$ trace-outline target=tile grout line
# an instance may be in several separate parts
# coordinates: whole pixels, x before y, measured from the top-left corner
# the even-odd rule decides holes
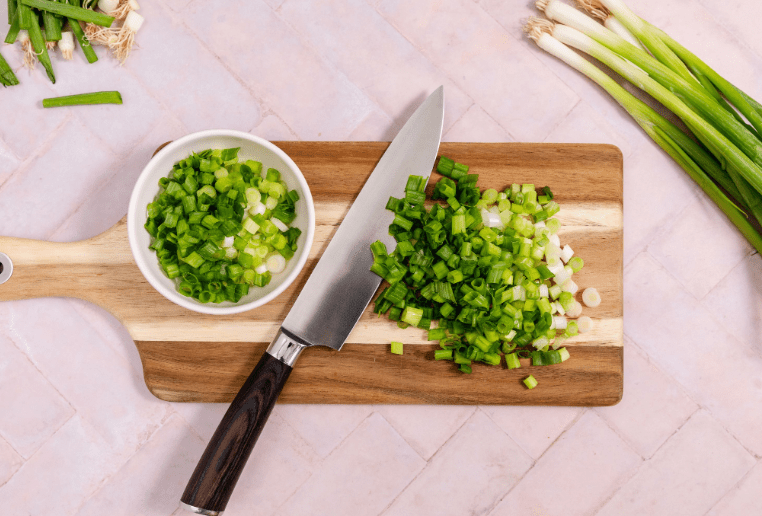
[[[622,481],[600,505],[589,513],[592,516],[598,513],[630,482],[638,472],[645,468],[650,463],[653,458],[664,446],[668,442],[702,409],[700,407],[690,415],[654,452],[649,459],[641,460],[641,463],[636,467],[628,478]]]
[[[748,453],[757,460],[762,457],[748,447],[722,422],[715,417],[709,407],[695,399],[684,385],[677,379],[663,371],[661,367],[652,359],[651,355],[645,352],[637,343],[633,338],[628,335],[628,339],[645,355],[649,364],[657,369],[660,373],[669,378],[676,384],[685,396],[698,406],[700,410],[706,411],[713,420],[733,439]],[[675,431],[653,452],[651,458],[666,444],[677,431]],[[729,337],[737,342],[739,341],[732,335],[728,334]],[[686,422],[692,418],[698,410],[697,409],[686,421]]]
[[[47,383],[76,415],[78,412],[68,399],[38,366],[37,362],[33,359],[31,347],[26,339],[18,330],[15,326],[15,311],[12,305],[10,308],[10,317],[9,328],[12,335],[6,335],[10,341],[39,374],[44,378]],[[25,349],[22,348],[17,340],[20,340]]]
[[[410,444],[399,433],[381,414],[378,415],[383,418],[406,443],[426,464],[421,469],[399,492],[376,516],[381,516],[386,512],[402,494],[404,494],[407,490],[424,471],[426,471],[428,466],[431,462],[441,451],[461,430],[474,416],[478,409],[477,405],[477,409],[459,426],[437,450],[431,457],[427,460],[420,456]]]
[[[711,310],[707,309],[702,302],[702,298],[698,298],[691,292],[687,288],[679,279],[675,277],[673,273],[652,254],[647,247],[641,252],[648,255],[649,258],[659,265],[662,270],[682,287],[683,291],[699,304],[703,308],[707,311],[714,322],[716,323],[726,332],[727,336],[744,346],[750,348],[751,351],[762,356],[762,350],[748,344],[735,336],[735,335],[728,331],[722,323],[716,319]],[[749,255],[741,259],[736,266],[740,265]]]
[[[78,506],[73,514],[77,515],[87,502],[100,492],[147,444],[156,433],[164,427],[169,417],[164,417],[160,423],[136,449],[110,474],[103,477],[98,484],[88,496],[86,496],[79,506]],[[191,426],[186,423],[189,428]]]
[[[261,117],[262,112],[266,109],[276,115],[284,124],[289,131],[301,140],[301,138],[285,120],[279,115],[273,111],[265,101],[264,97],[250,86],[215,52],[196,34],[196,32],[185,23],[184,19],[178,18],[177,14],[168,7],[160,7],[173,21],[182,26],[186,33],[188,34],[217,61],[232,77],[237,82],[248,92],[259,105]],[[196,2],[191,1],[188,6]],[[268,4],[264,5],[272,10]]]
[[[41,150],[45,149],[47,150],[58,135],[63,129],[74,117],[69,110],[66,115],[58,126],[56,126],[38,146],[32,151],[28,157],[23,160],[19,160],[19,166],[0,183],[0,193],[1,195],[6,185],[15,177],[21,174],[27,170],[33,161],[34,161],[42,155]],[[12,148],[10,152],[14,152]]]
[[[354,434],[361,425],[376,413],[373,409],[368,416],[367,416],[354,428],[324,457],[320,459],[320,465],[322,465],[334,452],[337,449],[353,434]],[[288,503],[288,501],[292,499],[303,485],[314,475],[314,470],[298,488],[285,499],[281,504],[277,506],[272,514],[276,514],[279,509]],[[281,417],[292,430],[304,441],[303,437],[285,418]]]
[[[358,86],[343,73],[339,69],[338,65],[312,45],[308,37],[300,31],[283,17],[281,13],[282,7],[290,0],[285,0],[275,9],[273,9],[274,13],[301,39],[316,55],[320,56],[321,60],[335,69],[351,84],[375,105],[380,111],[388,116],[394,122],[394,118],[382,108],[379,101],[374,97]],[[377,5],[365,4],[369,6],[387,26],[391,28],[410,45],[412,49],[432,67],[432,69],[440,73],[457,87],[464,96],[472,102],[459,118],[448,127],[447,131],[451,130],[472,106],[477,105],[471,95],[462,90],[459,86],[430,59],[426,56],[422,49],[418,48],[415,44],[406,37],[388,20],[378,10]],[[353,131],[358,127],[354,127],[350,133]]]
[[[708,509],[704,516],[707,516],[732,492],[740,490],[741,484],[745,482],[752,473],[756,467],[762,464],[762,461],[758,460],[756,464],[753,466],[726,492]]]
[[[365,90],[361,88],[344,73],[341,69],[314,46],[309,39],[283,17],[281,12],[284,4],[289,0],[284,0],[278,7],[274,9],[265,2],[266,6],[271,9],[273,13],[297,38],[299,42],[303,44],[315,54],[320,59],[321,63],[326,65],[333,72],[342,77],[350,84],[366,99],[375,107],[385,114],[393,121],[393,117],[382,108],[376,99],[369,95]],[[365,119],[363,119],[348,131],[347,135],[358,129]]]
[[[379,17],[383,20],[414,48],[426,61],[460,90],[467,97],[473,101],[475,105],[481,107],[475,99],[451,77],[447,71],[441,69],[439,65],[428,55],[424,48],[420,48],[403,33],[391,20],[387,19],[379,9],[379,2],[370,6],[378,13]],[[515,141],[521,141],[514,137],[511,131],[498,121],[487,111],[482,108],[485,113],[502,129]],[[448,132],[455,125],[453,124],[448,128]],[[498,23],[501,28],[503,27]]]
[[[705,0],[698,0],[698,3],[701,7],[712,20],[726,31],[730,37],[757,57],[762,59],[762,54],[759,54],[756,49],[752,46],[744,39],[740,37],[735,30],[728,26],[720,19],[715,17],[708,7],[705,4]]]

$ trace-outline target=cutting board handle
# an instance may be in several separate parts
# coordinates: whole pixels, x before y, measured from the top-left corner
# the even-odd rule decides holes
[[[105,232],[90,239],[78,242],[60,243],[8,237],[0,237],[0,252],[4,253],[12,264],[12,274],[0,286],[0,301],[49,297],[76,297],[97,302],[99,293],[106,292],[113,289],[114,278],[110,272],[111,267],[134,263],[129,247],[123,244],[123,236],[126,219],[122,220]]]
[[[281,330],[250,375],[231,404],[207,446],[180,500],[185,508],[193,512],[212,516],[220,514],[225,508],[249,456],[281,392],[304,345],[292,339]]]

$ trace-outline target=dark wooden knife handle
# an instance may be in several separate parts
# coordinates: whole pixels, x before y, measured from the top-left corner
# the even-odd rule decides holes
[[[291,371],[292,367],[266,351],[233,401],[207,446],[181,498],[187,509],[200,514],[215,515],[221,513],[225,508],[248,458],[260,434]]]

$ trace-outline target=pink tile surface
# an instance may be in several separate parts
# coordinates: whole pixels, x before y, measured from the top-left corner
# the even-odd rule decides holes
[[[649,291],[651,296],[631,296],[625,300],[625,311],[630,315],[625,321],[625,333],[652,358],[665,373],[670,375],[686,389],[696,402],[705,407],[735,436],[749,449],[762,455],[762,436],[758,430],[762,424],[762,412],[756,409],[762,402],[762,382],[757,374],[762,368],[762,356],[749,344],[741,343],[724,330],[711,313],[689,294],[647,253],[642,253],[628,266],[624,289],[632,291]],[[732,378],[734,382],[728,383],[727,378]]]
[[[278,515],[291,516],[307,514],[318,516],[342,516],[379,514],[388,504],[390,500],[397,496],[426,464],[381,415],[373,414],[362,422],[352,434],[332,453],[292,497],[278,509]]]
[[[624,394],[621,403],[611,407],[601,407],[594,409],[610,426],[644,458],[650,457],[698,408],[679,385],[654,365],[632,341],[625,337],[624,358]],[[640,424],[644,421],[649,421],[648,425]]]
[[[688,205],[648,246],[649,253],[655,258],[692,294],[697,298],[702,298],[711,290],[740,262],[754,250],[751,246],[717,206],[708,199],[701,198]],[[701,241],[710,241],[714,244],[686,259],[684,249],[695,249]]]
[[[372,407],[367,405],[340,406],[334,405],[277,405],[273,412],[283,418],[302,438],[306,440],[321,457],[326,457],[372,413]]]
[[[719,502],[707,514],[710,516],[728,516],[749,514],[753,514],[760,509],[760,502],[759,493],[762,492],[762,462],[758,461],[756,466]]]
[[[172,416],[166,422],[109,480],[106,484],[87,500],[77,513],[80,516],[100,516],[106,514],[114,516],[140,514],[146,516],[164,516],[172,513],[178,506],[177,493],[183,490],[196,465],[197,459],[203,451],[204,443],[179,416]],[[166,461],[155,461],[156,456],[166,457]]]
[[[461,118],[457,120],[453,126],[443,134],[442,141],[455,142],[508,142],[513,140],[506,130],[502,127],[480,107],[474,104],[465,112]]]
[[[624,514],[675,515],[703,514],[716,503],[723,494],[734,485],[751,469],[755,462],[752,456],[707,413],[702,411],[694,415],[667,444],[645,463],[627,484],[622,487],[597,515],[602,516],[620,516]]]
[[[248,131],[257,125],[261,115],[261,105],[240,80],[231,73],[203,44],[190,34],[186,27],[158,2],[145,2],[141,9],[142,15],[150,21],[140,33],[140,50],[133,55],[125,66],[155,97],[191,131],[221,128]],[[182,14],[188,13],[188,9],[182,9]]]
[[[447,108],[444,124],[445,131],[473,104],[473,100],[461,91],[442,71],[437,69],[415,46],[396,30],[371,6],[362,2],[329,1],[320,3],[317,8],[307,8],[308,3],[301,1],[287,1],[279,10],[279,15],[323,56],[339,69],[371,99],[377,103],[395,122],[399,128],[420,103],[430,92],[441,84],[447,89]],[[345,24],[348,18],[356,21],[352,25]],[[404,88],[400,88],[400,77],[404,78]],[[383,54],[377,51],[383,47]]]
[[[4,484],[13,476],[23,463],[23,459],[4,439],[0,438],[0,487]]]
[[[471,0],[462,0],[444,3],[433,0],[410,2],[398,0],[383,0],[378,5],[379,12],[398,30],[422,49],[426,56],[439,63],[449,72],[452,79],[461,89],[495,117],[514,139],[533,141],[542,141],[554,126],[568,114],[578,100],[574,93],[537,62],[525,48],[503,30],[498,23]]]
[[[538,459],[573,422],[583,410],[577,407],[555,407],[511,406],[486,406],[481,409],[520,446],[527,453],[534,459]]]
[[[606,499],[613,490],[631,475],[640,462],[640,458],[592,411],[588,411],[562,436],[554,446],[539,459],[535,465],[488,515],[493,516],[505,516],[521,514],[539,514],[566,515],[589,514]],[[548,491],[548,482],[554,479],[551,496]]]
[[[482,412],[477,411],[439,451],[429,462],[426,467],[383,514],[385,516],[419,514],[423,513],[443,515],[484,514],[521,478],[532,465],[532,460]],[[467,465],[470,473],[464,477],[464,469]],[[457,488],[463,481],[469,487]],[[452,489],[443,490],[446,485]],[[488,447],[481,444],[489,443]]]
[[[47,237],[60,225],[61,221],[87,200],[93,189],[111,175],[109,171],[117,160],[116,156],[91,132],[78,119],[69,119],[60,130],[61,134],[50,142],[44,153],[33,159],[22,172],[15,174],[0,186],[0,231],[3,235],[43,239]],[[12,199],[24,198],[25,202],[16,204]],[[87,161],[87,168],[81,165]]]
[[[444,406],[393,405],[379,405],[374,409],[385,418],[422,458],[428,460],[461,428],[477,409],[474,407]]]
[[[27,301],[13,305],[14,330],[23,339],[20,347],[78,413],[111,448],[118,452],[132,453],[159,427],[170,405],[153,397],[145,386],[141,372],[133,370],[77,313],[67,300],[51,298],[38,302]],[[65,368],[59,365],[72,357]],[[44,317],[46,325],[39,323]]]
[[[22,86],[0,90],[0,234],[69,242],[94,236],[123,218],[135,180],[157,145],[196,130],[218,127],[240,129],[273,140],[390,140],[425,93],[444,83],[446,99],[445,141],[532,141],[613,143],[624,153],[625,373],[624,399],[615,407],[277,406],[241,478],[226,515],[373,514],[457,515],[690,514],[721,516],[759,513],[762,411],[762,263],[681,169],[647,138],[629,115],[590,80],[541,50],[520,31],[525,19],[538,13],[529,0],[326,0],[160,0],[140,2],[146,21],[131,59],[121,68],[98,47],[100,62],[88,66],[78,50],[70,64],[53,55],[58,82],[50,85],[39,65],[34,72],[21,69],[18,47],[0,49],[17,73]],[[0,498],[4,512],[14,515],[132,514],[165,516],[184,514],[176,505],[191,469],[226,409],[225,405],[168,404],[151,397],[144,385],[142,363],[130,336],[117,320],[101,309],[80,301],[41,300],[0,303]],[[761,8],[750,0],[641,0],[629,6],[664,29],[756,99],[762,97],[762,38],[758,29]],[[41,98],[110,88],[122,91],[124,105],[43,110]],[[0,19],[5,19],[6,2],[0,2]]]
[[[7,338],[0,336],[0,391],[3,395],[0,399],[0,434],[15,451],[22,456],[28,458],[58,430],[68,420],[74,415],[75,411],[56,389],[16,346]]]
[[[721,280],[703,300],[704,304],[720,322],[727,331],[743,342],[749,343],[762,352],[762,340],[758,338],[762,333],[762,260],[756,254],[743,260]],[[739,317],[738,313],[743,313],[744,317]]]
[[[76,514],[78,509],[98,488],[108,478],[123,465],[129,457],[114,451],[95,429],[76,414],[48,440],[32,457],[28,459],[10,480],[0,488],[0,498],[3,502],[4,511],[10,514],[21,514],[33,516],[55,515],[68,516]]]
[[[372,109],[373,105],[366,95],[339,70],[325,61],[265,3],[258,0],[243,4],[232,4],[218,1],[196,2],[182,15],[189,25],[227,65],[273,109],[278,112],[300,138],[324,140],[345,138]],[[267,34],[268,52],[262,52],[260,46],[251,44],[250,33]],[[289,56],[285,66],[283,56]],[[311,115],[304,117],[306,111]]]

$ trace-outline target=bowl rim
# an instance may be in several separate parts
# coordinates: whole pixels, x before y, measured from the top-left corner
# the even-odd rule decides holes
[[[166,145],[153,155],[142,170],[132,191],[129,203],[127,221],[128,238],[133,257],[142,274],[152,287],[170,301],[180,306],[199,313],[214,315],[224,315],[241,313],[264,305],[279,295],[290,286],[302,270],[308,258],[313,242],[315,230],[315,212],[313,200],[309,186],[300,169],[284,151],[271,142],[260,137],[242,131],[221,129],[211,129],[188,134]],[[305,236],[305,241],[300,250],[296,265],[289,275],[274,290],[262,297],[249,302],[230,306],[222,306],[211,303],[203,304],[176,291],[167,287],[152,277],[153,268],[158,269],[158,261],[154,264],[148,263],[148,249],[144,250],[139,246],[137,231],[143,229],[143,224],[138,224],[139,213],[138,198],[147,186],[150,169],[156,166],[156,163],[179,147],[191,142],[212,137],[232,137],[249,141],[267,148],[283,160],[291,169],[304,194],[303,198],[306,202],[308,226]]]

